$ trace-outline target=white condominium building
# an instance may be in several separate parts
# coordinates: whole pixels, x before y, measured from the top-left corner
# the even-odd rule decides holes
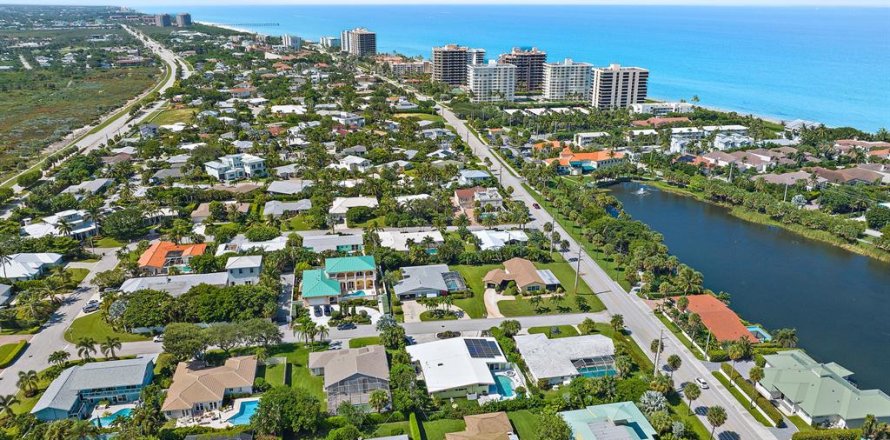
[[[332,49],[333,48],[340,48],[341,44],[341,38],[334,36],[324,36],[319,39],[319,44],[324,48]]]
[[[364,28],[356,28],[351,30],[346,30],[341,33],[341,51],[360,57],[372,56],[376,55],[376,33]]]
[[[282,46],[289,48],[299,49],[302,44],[302,40],[299,36],[295,36],[287,34],[282,34]]]
[[[516,66],[509,64],[499,64],[492,60],[487,64],[472,64],[467,66],[468,72],[467,79],[467,83],[472,94],[471,99],[472,102],[490,102],[513,101],[515,96],[516,70]]]
[[[634,104],[643,103],[647,96],[648,70],[637,67],[623,67],[618,64],[612,64],[608,67],[594,68],[593,73],[592,105],[600,109],[619,108],[624,108]]]
[[[393,75],[399,77],[409,75],[414,75],[427,73],[429,63],[425,61],[394,61],[388,63],[388,64]]]
[[[486,50],[481,48],[470,48],[467,52],[467,64],[484,64],[486,56]]]
[[[588,63],[575,62],[571,59],[566,59],[561,62],[544,64],[543,79],[543,93],[545,98],[549,100],[570,100],[585,101],[589,99],[592,81],[592,65]]]

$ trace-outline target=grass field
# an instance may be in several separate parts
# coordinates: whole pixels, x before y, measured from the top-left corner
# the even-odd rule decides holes
[[[125,244],[113,238],[109,237],[105,237],[97,241],[96,241],[94,245],[99,248],[116,248],[124,246]]]
[[[509,412],[507,414],[516,431],[516,433],[520,439],[536,440],[537,438],[536,432],[538,416],[528,410],[521,410]]]
[[[102,115],[120,106],[155,83],[160,75],[157,67],[139,67],[135,68],[106,70],[96,69],[71,76],[49,70],[41,70],[0,73],[0,82],[8,85],[0,97],[0,108],[5,109],[0,114],[0,135],[6,148],[0,156],[0,174],[5,175],[14,171],[24,169],[40,157],[40,153],[49,143],[57,141],[73,130],[93,122]]]
[[[289,219],[286,223],[289,230],[302,231],[309,230],[313,229],[306,221],[304,216],[298,215]]]
[[[186,108],[184,109],[166,109],[161,111],[151,118],[150,122],[159,125],[168,125],[180,122],[189,123],[196,112],[196,109]]]
[[[89,269],[81,268],[67,268],[66,271],[70,273],[72,281],[72,283],[76,284],[80,284],[89,274]]]
[[[288,370],[288,365],[285,363],[282,364],[272,365],[264,365],[258,368],[258,377],[260,374],[260,369],[262,369],[262,376],[267,383],[273,386],[279,386],[288,385],[285,376]]]
[[[470,291],[473,292],[473,297],[469,298],[456,300],[454,303],[468,314],[471,318],[476,319],[486,317],[486,311],[484,303],[484,286],[482,280],[485,275],[491,270],[502,267],[499,265],[484,265],[478,266],[454,265],[449,268],[460,273],[467,285]]]
[[[561,325],[557,326],[550,326],[532,327],[527,330],[531,334],[543,334],[547,335],[549,339],[555,339],[567,337],[579,336],[579,333],[575,327],[570,325]],[[550,333],[554,328],[558,329],[556,333]]]
[[[0,345],[0,366],[5,367],[12,364],[13,362],[25,348],[28,345],[21,342],[11,343]],[[6,364],[8,365],[1,365]]]
[[[428,440],[444,440],[446,432],[447,433],[462,431],[467,428],[464,420],[446,419],[439,419],[441,420],[430,421],[422,423],[423,429],[426,434],[425,439]]]
[[[100,343],[109,337],[114,337],[118,338],[123,342],[130,342],[145,341],[149,339],[147,337],[130,333],[124,333],[115,331],[110,325],[105,322],[100,312],[94,312],[90,314],[74,320],[71,326],[65,333],[65,338],[67,342],[75,343],[82,338],[87,337],[91,337]]]
[[[350,339],[349,342],[349,348],[361,348],[366,346],[375,345],[381,345],[381,341],[379,336],[371,336],[369,337],[365,337]]]
[[[444,118],[438,115],[429,114],[423,113],[398,113],[393,115],[394,117],[399,118],[416,118],[420,120],[430,121],[435,122],[444,122]]]
[[[409,431],[409,422],[391,422],[377,425],[371,435],[372,438],[382,437],[386,437],[401,434],[407,434]]]

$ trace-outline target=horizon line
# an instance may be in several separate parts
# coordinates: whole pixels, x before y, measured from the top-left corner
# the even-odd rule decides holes
[[[116,1],[64,0],[0,0],[0,5],[65,6],[111,6],[136,8],[176,6],[180,8],[194,6],[266,6],[271,5],[286,6],[290,5],[299,6],[507,6],[515,5],[530,6],[659,6],[682,7],[687,6],[720,8],[725,7],[796,8],[872,8],[885,9],[890,8],[890,2],[883,0],[745,0],[557,0],[551,3],[544,0],[436,0],[432,1],[416,0],[260,0],[256,1],[242,0],[188,0],[184,1],[168,0],[120,0]]]

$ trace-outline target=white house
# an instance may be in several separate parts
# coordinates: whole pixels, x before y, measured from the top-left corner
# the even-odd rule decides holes
[[[350,208],[361,207],[376,208],[378,205],[378,200],[374,197],[359,197],[339,197],[335,198],[329,211],[330,214],[335,218],[339,220],[345,219],[347,213]]]
[[[574,136],[573,143],[578,146],[585,147],[593,143],[598,139],[602,138],[606,138],[610,136],[609,133],[600,131],[601,132],[586,132],[576,133]]]
[[[240,153],[221,157],[218,160],[205,163],[205,171],[211,176],[223,182],[227,182],[256,177],[265,177],[267,174],[265,163],[265,159],[246,153]]]
[[[47,217],[43,217],[43,223],[34,223],[23,226],[23,229],[26,234],[32,237],[38,238],[46,236],[70,236],[78,240],[80,240],[97,234],[97,227],[93,220],[88,219],[86,211],[80,210],[66,210]],[[69,231],[62,231],[67,224]]]
[[[546,334],[515,335],[516,346],[525,361],[532,378],[537,382],[545,380],[552,385],[566,383],[579,376],[592,377],[610,376],[615,374],[614,358],[615,348],[611,339],[600,335],[590,335],[551,339]]]
[[[353,155],[349,155],[339,160],[337,165],[334,167],[344,169],[350,171],[362,172],[366,172],[372,165],[371,161],[367,159]]]
[[[439,398],[465,397],[469,399],[475,399],[482,395],[488,395],[491,386],[496,385],[495,372],[509,370],[511,366],[494,338],[466,338],[460,337],[407,346],[406,348],[411,359],[424,378],[429,393]]]
[[[254,256],[237,256],[228,258],[225,268],[228,274],[228,285],[254,285],[258,283],[261,271],[262,263],[262,255],[256,255]]]
[[[523,231],[519,230],[502,231],[496,230],[480,230],[472,232],[480,244],[480,250],[497,250],[508,244],[524,243],[529,240],[528,236]]]
[[[0,277],[13,281],[17,281],[33,279],[44,273],[50,268],[62,263],[62,255],[55,253],[19,253],[10,255],[7,260],[0,262]]]

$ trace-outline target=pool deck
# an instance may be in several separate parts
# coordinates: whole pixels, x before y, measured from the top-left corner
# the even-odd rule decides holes
[[[227,407],[226,411],[218,410],[205,412],[202,416],[194,418],[188,417],[177,419],[176,424],[177,427],[184,427],[197,426],[208,427],[216,429],[225,429],[235,426],[227,420],[238,414],[241,402],[250,401],[258,401],[260,397],[249,397],[247,398],[241,398],[234,401],[231,407]]]
[[[90,420],[94,420],[99,419],[110,416],[122,410],[127,409],[131,410],[135,408],[135,403],[130,403],[126,404],[111,405],[107,407],[101,407],[97,405],[93,410],[90,416]]]

